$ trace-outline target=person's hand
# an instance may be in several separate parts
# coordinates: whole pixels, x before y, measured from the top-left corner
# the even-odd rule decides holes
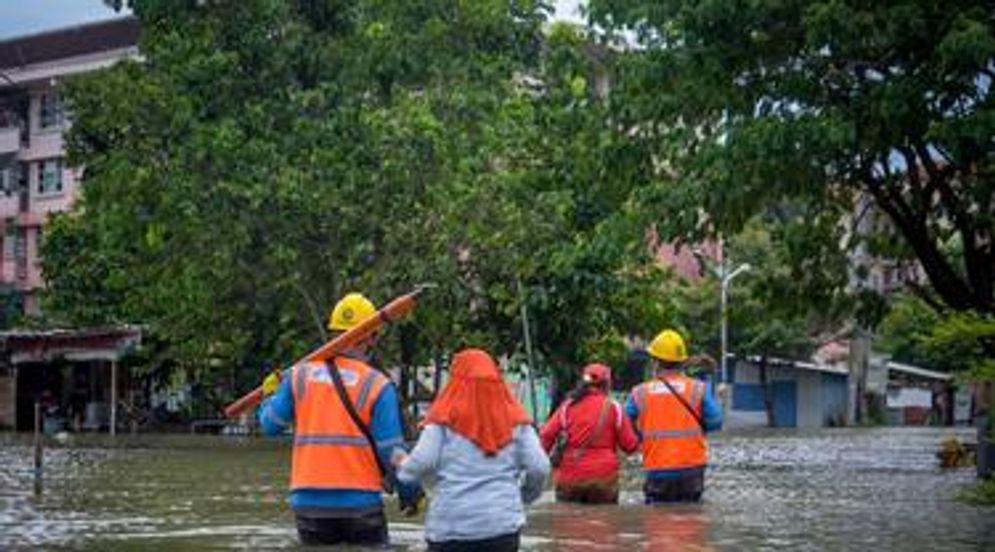
[[[403,449],[399,448],[395,448],[391,455],[390,461],[393,467],[398,468],[407,458],[407,454]]]
[[[720,400],[720,401],[724,402],[729,392],[729,385],[726,383],[719,383],[716,388],[716,392],[717,396]]]
[[[262,384],[263,397],[268,397],[277,391],[281,381],[281,375],[279,370],[273,370],[264,380]]]
[[[410,517],[418,514],[420,510],[424,507],[426,500],[425,494],[420,486],[401,483],[398,486],[398,495],[401,512],[406,516]]]

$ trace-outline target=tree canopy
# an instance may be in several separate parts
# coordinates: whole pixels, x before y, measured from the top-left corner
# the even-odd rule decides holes
[[[848,248],[857,248],[871,236],[858,230],[863,196],[890,219],[893,229],[877,229],[872,235],[894,231],[901,237],[904,251],[920,262],[931,285],[924,295],[955,310],[995,313],[995,222],[992,199],[995,188],[995,105],[991,88],[995,70],[995,18],[991,3],[977,0],[939,3],[921,0],[866,3],[846,0],[733,2],[672,0],[591,0],[591,20],[605,29],[610,39],[626,45],[614,74],[613,111],[620,130],[654,162],[655,170],[647,173],[647,204],[655,210],[665,238],[737,233],[753,216],[786,201],[810,210],[809,227],[847,225]]]
[[[509,354],[521,349],[520,305],[527,301],[539,354],[566,373],[593,356],[622,358],[624,333],[655,330],[669,315],[651,297],[659,277],[629,210],[630,191],[611,175],[630,169],[619,160],[630,147],[605,130],[605,105],[597,94],[587,35],[568,25],[542,31],[547,9],[540,1],[505,2],[247,0],[243,2],[184,2],[136,0],[129,3],[142,26],[141,58],[74,80],[68,90],[75,121],[69,136],[71,162],[85,167],[82,198],[76,210],[55,220],[47,230],[43,253],[48,312],[79,323],[140,322],[164,345],[162,355],[218,378],[217,366],[238,367],[249,383],[265,358],[288,360],[321,340],[326,309],[344,293],[357,288],[381,303],[423,281],[438,283],[400,340],[390,345],[408,362],[422,362],[433,354],[471,343]]]

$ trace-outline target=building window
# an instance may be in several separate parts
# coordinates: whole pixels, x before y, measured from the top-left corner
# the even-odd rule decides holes
[[[23,227],[18,227],[14,249],[16,273],[17,279],[22,281],[27,279],[27,270],[28,266],[27,251],[27,229]]]
[[[62,126],[64,116],[62,102],[60,97],[55,93],[47,93],[40,96],[40,128],[44,129]]]
[[[15,257],[15,244],[17,232],[17,228],[15,224],[16,220],[14,217],[7,217],[4,222],[4,229],[3,246],[2,250],[4,259],[11,259]]]
[[[16,175],[13,167],[7,166],[9,167],[0,167],[0,193],[8,197],[12,195],[15,189],[17,176]]]
[[[63,176],[62,159],[50,159],[40,162],[39,166],[40,170],[38,188],[39,194],[49,194],[62,192],[63,184],[62,180]]]

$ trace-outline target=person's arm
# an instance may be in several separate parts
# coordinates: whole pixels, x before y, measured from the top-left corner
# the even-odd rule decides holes
[[[626,399],[625,406],[625,413],[630,422],[630,426],[633,430],[638,440],[642,438],[637,428],[639,413],[639,408],[635,398],[635,390],[632,391]]]
[[[540,432],[541,445],[546,452],[549,452],[553,447],[557,437],[562,428],[560,410],[556,409],[542,428]],[[565,400],[564,405],[559,408],[565,408]]]
[[[415,483],[411,483],[400,480],[395,470],[391,469],[394,452],[401,453],[404,449],[403,424],[396,389],[392,382],[388,382],[383,387],[373,406],[370,431],[377,445],[377,452],[383,464],[387,469],[385,477],[395,488],[403,506],[407,502],[421,494],[420,486]]]
[[[391,457],[395,449],[403,449],[404,443],[403,428],[396,390],[392,382],[388,382],[383,387],[373,406],[372,411],[370,431],[376,443],[378,454],[385,465],[390,465]]]
[[[616,403],[615,407],[618,408],[619,417],[619,422],[616,428],[617,441],[618,447],[622,449],[625,453],[630,454],[636,451],[639,446],[639,438],[636,433],[632,421],[628,415],[621,413],[621,408]]]
[[[444,436],[442,426],[435,424],[428,424],[423,430],[412,452],[404,458],[398,466],[397,475],[400,481],[413,484],[421,482],[424,478],[433,475],[437,472],[439,459]]]
[[[722,428],[723,416],[722,407],[714,391],[710,381],[706,386],[702,404],[702,416],[706,432],[717,431]]]
[[[276,392],[263,402],[257,411],[258,420],[265,436],[279,436],[294,422],[294,401],[290,377],[284,377],[281,381]]]
[[[542,447],[535,429],[529,425],[518,426],[516,436],[517,458],[519,467],[524,473],[521,489],[522,501],[529,505],[540,497],[547,477],[551,468],[549,460]]]

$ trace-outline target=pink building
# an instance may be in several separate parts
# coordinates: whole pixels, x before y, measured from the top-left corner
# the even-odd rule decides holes
[[[722,262],[722,250],[721,241],[707,240],[697,244],[678,244],[674,242],[662,242],[655,230],[651,229],[647,234],[647,241],[655,257],[660,264],[673,270],[676,277],[688,282],[695,283],[699,281],[710,272],[707,266],[703,266],[703,262],[707,264],[712,263],[718,264]]]
[[[20,298],[23,310],[29,314],[38,314],[38,291],[43,285],[38,252],[45,223],[50,213],[68,210],[77,196],[80,170],[66,165],[63,135],[71,122],[72,116],[60,94],[63,83],[74,75],[108,67],[121,60],[138,55],[138,23],[132,18],[121,18],[61,29],[0,41],[0,224],[0,288],[7,296]]]

